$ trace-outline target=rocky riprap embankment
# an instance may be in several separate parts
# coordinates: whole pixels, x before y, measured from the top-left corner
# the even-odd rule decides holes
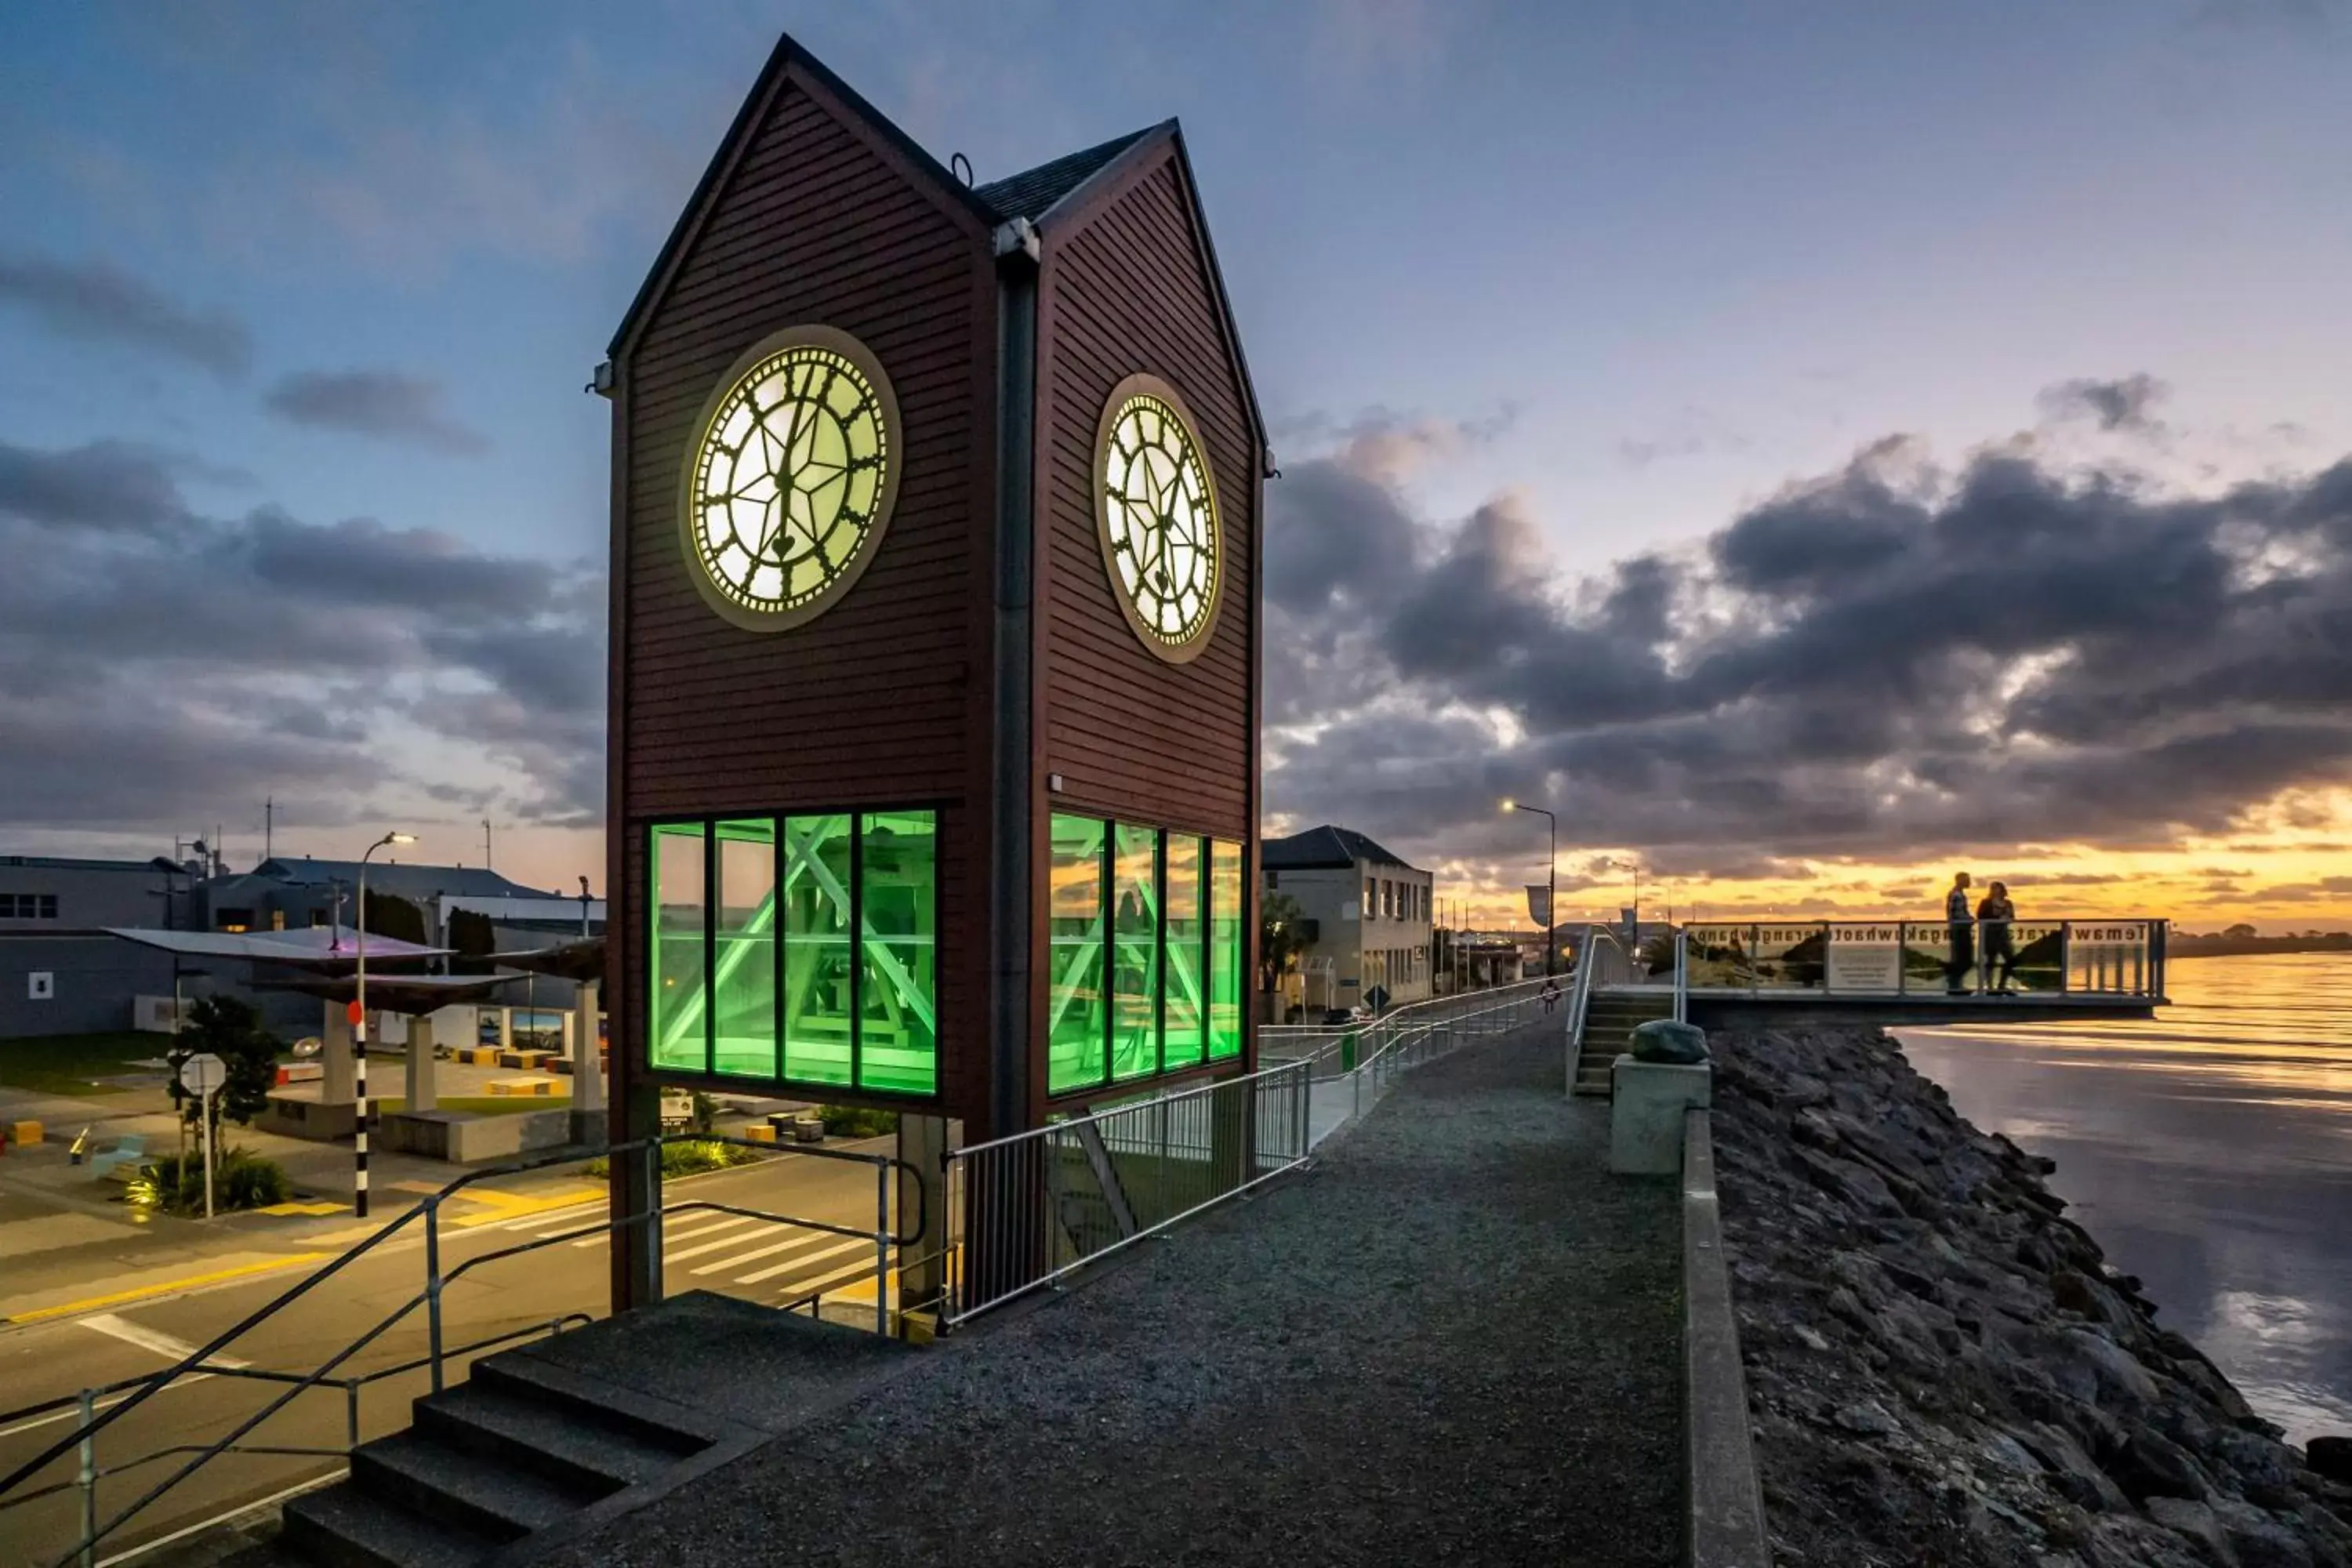
[[[2011,1565],[2157,1568],[2195,1564],[2352,1566],[2352,1488],[2315,1474],[2185,1337],[2159,1326],[2133,1279],[2117,1274],[2042,1181],[2052,1165],[1969,1125],[1882,1031],[1860,1028],[1726,1031],[1713,1036],[1718,1184],[1769,1527],[1780,1563]]]

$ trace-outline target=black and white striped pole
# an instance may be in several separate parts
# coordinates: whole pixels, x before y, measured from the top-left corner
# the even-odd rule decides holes
[[[375,850],[389,846],[415,842],[413,835],[389,831],[364,852],[359,871],[357,893],[355,995],[350,1009],[354,1050],[354,1146],[355,1217],[365,1219],[369,1212],[368,1157],[369,1152],[369,1101],[366,1076],[366,913],[365,898],[367,865]]]

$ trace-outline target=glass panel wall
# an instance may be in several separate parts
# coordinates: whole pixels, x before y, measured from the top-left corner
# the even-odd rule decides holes
[[[1220,841],[1213,844],[1210,899],[1210,1003],[1208,1055],[1213,1061],[1238,1057],[1242,1049],[1242,999],[1246,987],[1243,973],[1246,956],[1242,845]]]
[[[1242,845],[1140,825],[1056,813],[1050,821],[1048,1016],[1045,1024],[1048,1093],[1056,1097],[1239,1057],[1243,1048],[1242,1006],[1247,985]]]
[[[1159,996],[1160,986],[1159,942],[1158,831],[1149,827],[1119,823],[1115,829],[1114,885],[1115,908],[1114,1009],[1111,1062],[1114,1080],[1150,1075],[1159,1070]]]
[[[651,1068],[813,1088],[849,1087],[886,1093],[929,1095],[937,1090],[937,816],[928,810],[906,810],[658,825],[649,830],[650,975],[647,1019]]]
[[[785,969],[783,987],[784,1079],[814,1084],[847,1085],[853,1081],[852,1041],[856,980],[850,942],[855,834],[851,814],[788,817],[785,826]]]
[[[648,1034],[651,1062],[654,1067],[696,1071],[708,1069],[709,1045],[702,1003],[707,966],[706,841],[701,824],[655,828],[649,847],[651,981],[648,990]]]
[[[720,822],[715,825],[719,897],[716,910],[710,982],[713,1018],[712,1070],[722,1075],[772,1079],[778,1071],[774,1001],[774,825],[772,819]]]
[[[1173,1070],[1196,1065],[1203,1059],[1207,968],[1203,915],[1204,841],[1197,837],[1170,832],[1165,841],[1165,980],[1161,1070]]]
[[[1108,824],[1097,819],[1055,813],[1052,817],[1049,875],[1049,943],[1048,1092],[1055,1095],[1106,1081],[1108,1016],[1105,990]]]
[[[860,844],[861,927],[857,1080],[863,1088],[927,1096],[936,1090],[937,1021],[933,1004],[936,943],[936,819],[928,810],[864,814]]]

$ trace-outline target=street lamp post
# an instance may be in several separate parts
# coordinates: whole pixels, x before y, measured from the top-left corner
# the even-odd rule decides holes
[[[1549,977],[1557,973],[1558,939],[1557,932],[1558,924],[1556,900],[1557,820],[1553,811],[1507,799],[1501,803],[1506,811],[1517,810],[1545,816],[1549,824],[1549,844],[1547,870],[1546,950],[1546,975]]]
[[[353,1020],[354,1093],[355,1217],[365,1219],[369,1212],[368,1164],[369,1100],[366,1079],[366,1033],[365,895],[367,866],[376,849],[415,841],[413,835],[393,831],[371,845],[363,854],[357,879],[355,1001]]]

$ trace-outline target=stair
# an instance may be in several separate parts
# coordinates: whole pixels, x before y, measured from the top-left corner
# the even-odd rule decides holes
[[[354,1452],[348,1479],[286,1501],[269,1562],[317,1568],[449,1568],[479,1562],[509,1543],[561,1522],[604,1498],[658,1477],[715,1440],[697,1423],[650,1400],[615,1401],[612,1391],[522,1353],[488,1357],[473,1365],[469,1382],[415,1400],[411,1428],[365,1444]]]
[[[1673,1004],[1671,993],[1652,994],[1619,991],[1599,992],[1589,997],[1573,1089],[1576,1095],[1606,1098],[1611,1094],[1611,1066],[1616,1057],[1629,1048],[1633,1031],[1640,1023],[1672,1016]]]

